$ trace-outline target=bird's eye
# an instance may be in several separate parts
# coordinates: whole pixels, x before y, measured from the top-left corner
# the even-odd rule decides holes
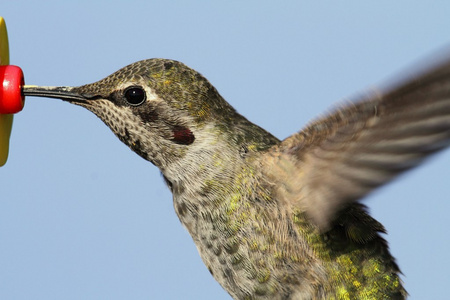
[[[124,92],[124,96],[127,102],[133,106],[137,106],[143,103],[146,99],[146,94],[144,90],[140,87],[128,87]]]

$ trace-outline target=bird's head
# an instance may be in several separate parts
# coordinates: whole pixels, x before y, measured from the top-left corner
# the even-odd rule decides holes
[[[259,149],[265,146],[268,133],[249,122],[235,111],[219,94],[209,81],[196,71],[179,62],[166,59],[148,59],[131,64],[97,82],[77,87],[50,87],[24,86],[24,96],[34,96],[56,98],[84,107],[96,114],[117,136],[135,152],[144,158],[152,162],[163,171],[168,165],[180,159],[193,150],[198,152],[221,139],[233,144],[231,148],[247,147],[249,143]],[[273,145],[274,139],[269,133],[268,143]]]
[[[179,62],[165,59],[150,59],[137,62],[127,66],[97,82],[77,87],[47,87],[25,86],[23,91],[25,96],[35,96],[57,98],[82,106],[96,114],[120,139],[139,155],[163,168],[171,160],[181,156],[196,143],[198,133],[202,136],[202,131],[207,130],[211,132],[222,130],[225,124],[235,117],[236,112],[218,93],[214,87],[199,73]]]

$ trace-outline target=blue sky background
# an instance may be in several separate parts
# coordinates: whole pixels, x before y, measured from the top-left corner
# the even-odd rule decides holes
[[[0,15],[6,19],[10,38],[11,63],[23,67],[27,84],[50,85],[78,85],[95,81],[134,61],[155,57],[178,59],[201,72],[238,111],[280,138],[285,138],[339,101],[392,78],[450,42],[450,1],[253,1],[82,1],[72,3],[65,1],[3,1],[0,5]],[[0,171],[0,299],[231,299],[214,280],[204,266],[190,237],[180,224],[173,210],[171,196],[156,168],[133,153],[117,139],[103,123],[87,110],[56,100],[28,97],[24,110],[15,117],[9,161]],[[447,299],[450,281],[449,186],[450,152],[446,151],[433,158],[426,164],[373,194],[367,200],[373,215],[385,225],[389,232],[387,238],[404,274],[405,285],[412,299]]]

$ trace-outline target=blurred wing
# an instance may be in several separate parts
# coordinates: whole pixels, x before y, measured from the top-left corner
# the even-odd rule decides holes
[[[269,150],[263,160],[267,174],[277,188],[278,197],[293,208],[303,210],[321,230],[326,230],[341,209],[350,203],[356,201],[377,187],[387,182],[400,173],[418,165],[425,157],[449,145],[450,139],[450,60],[434,69],[412,79],[387,93],[368,96],[360,101],[346,105],[327,116],[312,123],[302,131],[286,139]]]

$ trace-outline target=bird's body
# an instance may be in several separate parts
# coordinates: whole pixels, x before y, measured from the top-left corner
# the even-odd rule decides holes
[[[134,63],[95,83],[73,88],[28,87],[23,90],[26,95],[60,98],[87,108],[105,122],[120,139],[138,154],[158,167],[172,192],[175,211],[193,239],[204,262],[217,281],[236,299],[402,299],[407,296],[399,276],[400,271],[380,234],[385,231],[382,225],[368,215],[365,208],[358,200],[399,173],[417,165],[424,157],[446,146],[450,139],[450,63],[445,64],[387,93],[371,96],[348,105],[313,123],[298,133],[282,141],[238,114],[203,76],[179,62],[162,59],[153,59]]]
[[[246,157],[237,151],[233,153],[221,151],[218,147],[215,160],[205,162],[214,166],[216,171],[208,173],[211,177],[193,176],[193,179],[205,184],[195,184],[177,189],[172,186],[174,205],[178,216],[193,238],[203,261],[217,281],[236,299],[344,299],[349,298],[402,299],[404,292],[398,276],[399,270],[388,250],[385,241],[379,236],[378,231],[383,231],[382,225],[367,215],[361,205],[355,204],[342,213],[341,219],[346,223],[337,225],[326,233],[319,234],[303,213],[288,206],[276,196],[276,188],[265,178],[262,168],[261,153],[250,154]],[[204,172],[205,165],[199,165],[194,174]],[[360,230],[352,237],[347,231],[353,230]]]

